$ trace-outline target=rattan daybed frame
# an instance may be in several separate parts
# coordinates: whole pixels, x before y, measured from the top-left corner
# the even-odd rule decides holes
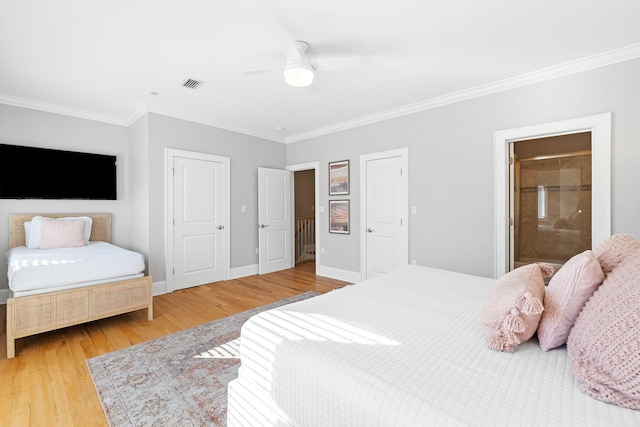
[[[152,276],[146,276],[138,278],[60,291],[25,296],[14,297],[11,290],[7,302],[6,325],[7,341],[7,358],[13,358],[15,354],[15,340],[19,338],[146,308],[149,320],[153,320]],[[66,214],[45,214],[9,214],[10,247],[25,246],[25,239],[23,223],[38,215],[54,218],[74,216],[88,216],[92,218],[92,228],[90,240],[111,242],[111,214],[107,213],[88,214],[84,213]]]

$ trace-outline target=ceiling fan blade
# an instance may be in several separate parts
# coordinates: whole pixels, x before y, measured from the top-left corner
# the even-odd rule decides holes
[[[242,74],[248,76],[258,75],[263,74],[267,74],[277,72],[283,72],[283,68],[282,64],[277,66],[270,66],[252,69],[246,69],[242,71]]]
[[[360,67],[360,57],[333,57],[319,58],[309,58],[309,60],[314,69],[322,71],[325,70],[332,70],[352,68],[356,68]]]
[[[278,29],[274,31],[274,36],[280,48],[289,60],[293,60],[300,61],[302,58],[299,52],[293,42],[288,35],[284,29]]]

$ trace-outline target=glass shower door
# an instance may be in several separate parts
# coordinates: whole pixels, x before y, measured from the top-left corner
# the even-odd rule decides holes
[[[514,168],[514,231],[513,268],[535,262],[547,262],[555,265],[557,269],[574,255],[592,247],[591,240],[591,150],[584,152],[564,153],[559,155],[543,156],[521,159],[516,158]]]

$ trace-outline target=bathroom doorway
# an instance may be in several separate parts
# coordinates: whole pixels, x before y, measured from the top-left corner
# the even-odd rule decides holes
[[[592,136],[591,131],[510,142],[509,147],[511,160],[510,175],[510,270],[530,263],[545,262],[554,265],[557,270],[574,255],[592,248]]]

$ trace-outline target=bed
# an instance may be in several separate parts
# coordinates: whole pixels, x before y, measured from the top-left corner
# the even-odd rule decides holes
[[[7,358],[15,358],[15,341],[19,338],[146,308],[148,321],[153,319],[152,279],[144,274],[144,259],[142,255],[111,244],[111,215],[107,213],[89,214],[9,214],[10,241],[7,256],[9,268],[9,293],[6,316]],[[53,218],[82,217],[91,219],[87,233],[90,237],[86,246],[61,249],[27,249],[24,223],[38,216]],[[12,265],[19,265],[26,268],[13,269]],[[31,267],[40,263],[39,270]]]
[[[228,427],[269,426],[403,426],[567,426],[640,425],[640,412],[596,400],[584,393],[569,369],[566,347],[546,352],[541,350],[535,337],[519,345],[516,351],[509,353],[488,349],[480,323],[482,304],[497,280],[419,266],[407,266],[387,274],[306,300],[263,312],[249,319],[242,327],[240,340],[241,360],[238,377],[228,385]]]

